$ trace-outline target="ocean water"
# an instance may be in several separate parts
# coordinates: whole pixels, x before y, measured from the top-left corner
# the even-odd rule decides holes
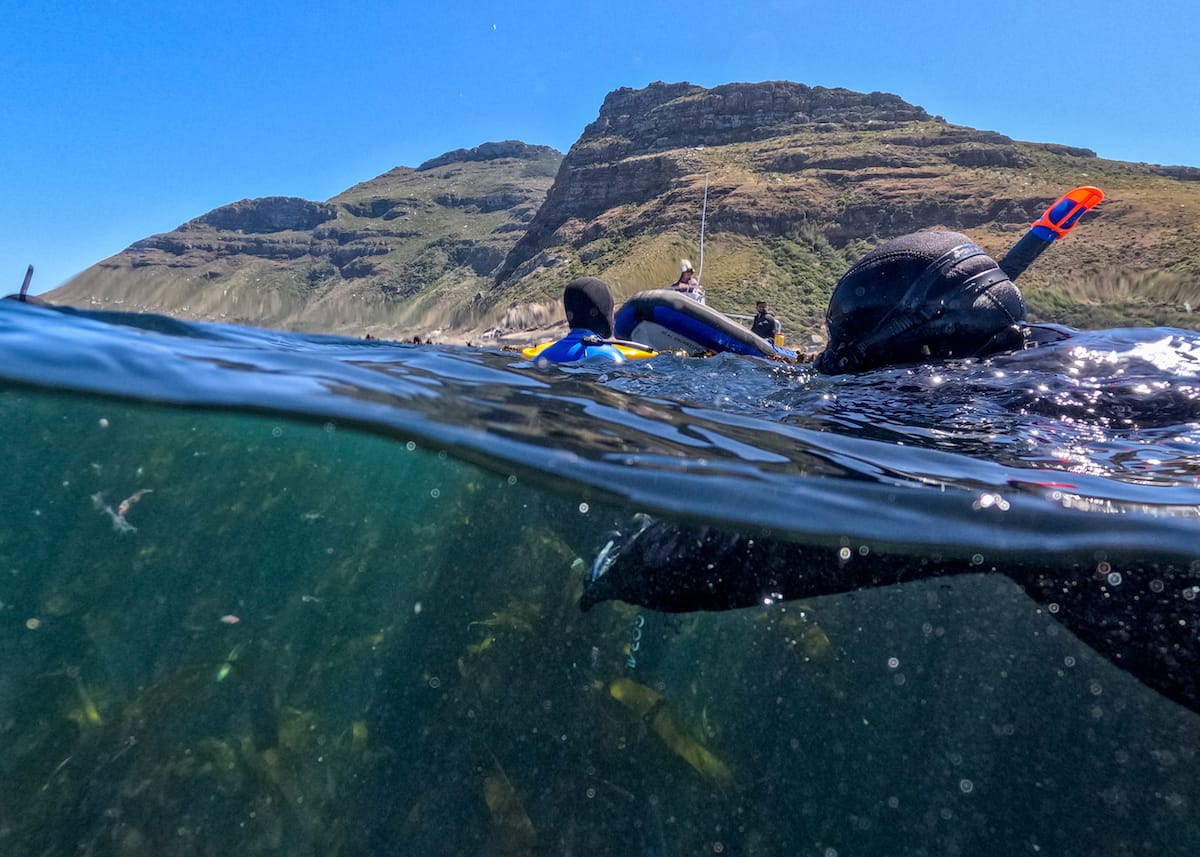
[[[1200,848],[1200,716],[1080,639],[990,562],[1058,556],[1104,570],[1148,556],[1176,570],[1181,597],[1194,602],[1200,573],[1200,334],[1170,329],[1106,331],[980,364],[896,369],[837,379],[749,358],[661,359],[620,365],[537,366],[509,352],[316,337],[154,317],[58,310],[0,300],[0,424],[7,463],[0,508],[0,855],[794,855],[1185,854]],[[640,515],[871,555],[880,550],[961,560],[980,570],[729,611],[665,614],[616,600],[579,610],[592,561],[612,530],[628,530]]]

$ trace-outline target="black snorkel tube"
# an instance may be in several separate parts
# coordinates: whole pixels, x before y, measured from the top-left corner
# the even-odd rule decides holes
[[[31,264],[27,268],[17,299],[21,302],[25,302],[27,298],[27,294],[35,267]]]

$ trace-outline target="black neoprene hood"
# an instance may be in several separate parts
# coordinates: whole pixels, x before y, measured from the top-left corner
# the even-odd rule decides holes
[[[833,290],[826,316],[828,344],[813,365],[824,374],[840,374],[887,366],[940,359],[982,356],[1019,346],[1022,335],[1016,325],[1024,319],[1026,307],[1019,290],[991,257],[960,232],[933,231],[909,234],[889,241],[866,254],[843,275]]]
[[[592,277],[581,277],[572,281],[564,288],[563,301],[568,324],[573,329],[587,329],[606,339],[613,337],[614,302],[608,285],[600,279]]]

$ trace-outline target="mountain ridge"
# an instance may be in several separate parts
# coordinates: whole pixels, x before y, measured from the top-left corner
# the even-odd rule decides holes
[[[1186,323],[1200,254],[1200,168],[1107,161],[1086,148],[1014,140],[999,132],[954,125],[886,92],[863,93],[776,81],[704,88],[684,82],[613,90],[567,153],[518,141],[499,141],[445,153],[414,167],[398,167],[321,202],[284,198],[246,199],[208,212],[170,232],[139,241],[46,296],[51,301],[319,331],[400,338],[537,332],[558,318],[557,299],[566,280],[586,272],[609,280],[619,297],[673,281],[679,257],[700,259],[711,305],[728,312],[745,312],[759,296],[772,301],[790,331],[801,337],[817,336],[829,291],[846,264],[876,241],[914,230],[939,227],[964,231],[998,257],[1056,195],[1075,184],[1099,184],[1109,198],[1089,219],[1085,237],[1063,242],[1021,281],[1036,316],[1068,323],[1095,321],[1098,302],[1134,323]]]

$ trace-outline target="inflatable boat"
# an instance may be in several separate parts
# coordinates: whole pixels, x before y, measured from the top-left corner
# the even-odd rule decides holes
[[[615,316],[615,335],[621,339],[642,343],[658,351],[684,351],[693,355],[711,352],[731,352],[736,354],[794,361],[798,357],[795,351],[778,346],[758,336],[732,319],[684,295],[669,289],[639,292],[625,302]]]

